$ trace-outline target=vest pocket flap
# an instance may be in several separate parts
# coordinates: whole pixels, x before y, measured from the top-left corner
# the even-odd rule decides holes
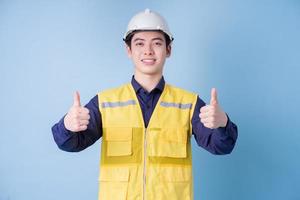
[[[162,168],[158,171],[160,171],[160,178],[162,181],[171,182],[187,182],[191,181],[191,168],[189,167],[169,167],[167,168]]]
[[[128,182],[129,180],[129,169],[127,168],[118,168],[112,169],[114,168],[105,169],[107,168],[101,168],[100,173],[99,181],[110,182]]]
[[[109,127],[111,128],[106,128],[106,140],[109,141],[131,141],[132,139],[132,128],[130,127]]]
[[[151,156],[163,157],[178,158],[186,158],[187,154],[186,149],[186,144],[178,143],[168,143],[157,141],[158,142],[150,143],[149,142],[148,148],[149,146],[148,155]]]
[[[187,131],[183,128],[165,128],[167,129],[162,129],[161,136],[164,140],[164,141],[173,142],[184,143],[184,145],[187,141]]]
[[[181,158],[185,158],[187,155],[187,130],[183,128],[164,128],[160,130],[150,130],[149,132],[148,155],[151,156],[166,157]]]
[[[155,140],[159,140],[165,142],[181,143],[185,144],[187,141],[187,130],[183,128],[164,128],[160,129],[154,129],[150,130],[150,142]]]
[[[106,150],[106,155],[109,156],[127,156],[132,155],[132,140],[133,128],[131,127],[108,127],[110,128],[105,128],[105,138],[107,147]]]
[[[108,141],[107,144],[107,156],[127,156],[132,155],[132,142],[130,141]]]

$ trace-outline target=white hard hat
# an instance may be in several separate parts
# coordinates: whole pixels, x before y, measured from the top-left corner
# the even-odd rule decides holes
[[[173,37],[169,30],[166,20],[159,14],[149,10],[151,9],[147,9],[144,11],[139,13],[132,17],[132,18],[129,22],[126,33],[124,35],[123,40],[125,41],[127,36],[134,31],[141,30],[159,30],[163,32],[168,35],[171,41],[173,40]]]

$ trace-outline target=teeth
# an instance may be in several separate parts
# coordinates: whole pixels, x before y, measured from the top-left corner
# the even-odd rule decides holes
[[[142,62],[148,63],[152,63],[155,62],[155,59],[142,59]]]

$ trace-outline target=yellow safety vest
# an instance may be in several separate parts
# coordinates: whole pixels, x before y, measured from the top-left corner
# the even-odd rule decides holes
[[[147,128],[145,128],[141,109],[136,95],[134,89],[131,84],[127,84],[118,88],[105,91],[98,94],[99,106],[102,118],[103,131],[101,153],[99,184],[99,199],[105,200],[193,200],[192,160],[190,139],[192,131],[191,124],[191,120],[197,99],[197,95],[175,87],[166,84],[154,110]]]

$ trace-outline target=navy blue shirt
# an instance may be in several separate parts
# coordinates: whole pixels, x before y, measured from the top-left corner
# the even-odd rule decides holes
[[[52,127],[52,131],[54,139],[59,148],[65,151],[74,152],[80,151],[88,147],[97,141],[102,135],[102,125],[101,114],[98,105],[98,95],[91,99],[89,103],[84,106],[89,109],[90,115],[90,120],[87,129],[79,133],[72,132],[66,129],[64,125],[64,117]],[[225,127],[214,129],[210,129],[205,127],[200,120],[199,116],[200,112],[200,108],[207,105],[198,97],[192,119],[192,130],[197,144],[210,152],[214,154],[228,154],[233,150],[237,137],[237,127],[228,117],[228,121]],[[165,84],[163,76],[157,85],[151,92],[147,92],[134,78],[133,75],[131,83],[135,91],[142,110],[145,126],[147,127],[152,114],[160,96],[162,94]]]

